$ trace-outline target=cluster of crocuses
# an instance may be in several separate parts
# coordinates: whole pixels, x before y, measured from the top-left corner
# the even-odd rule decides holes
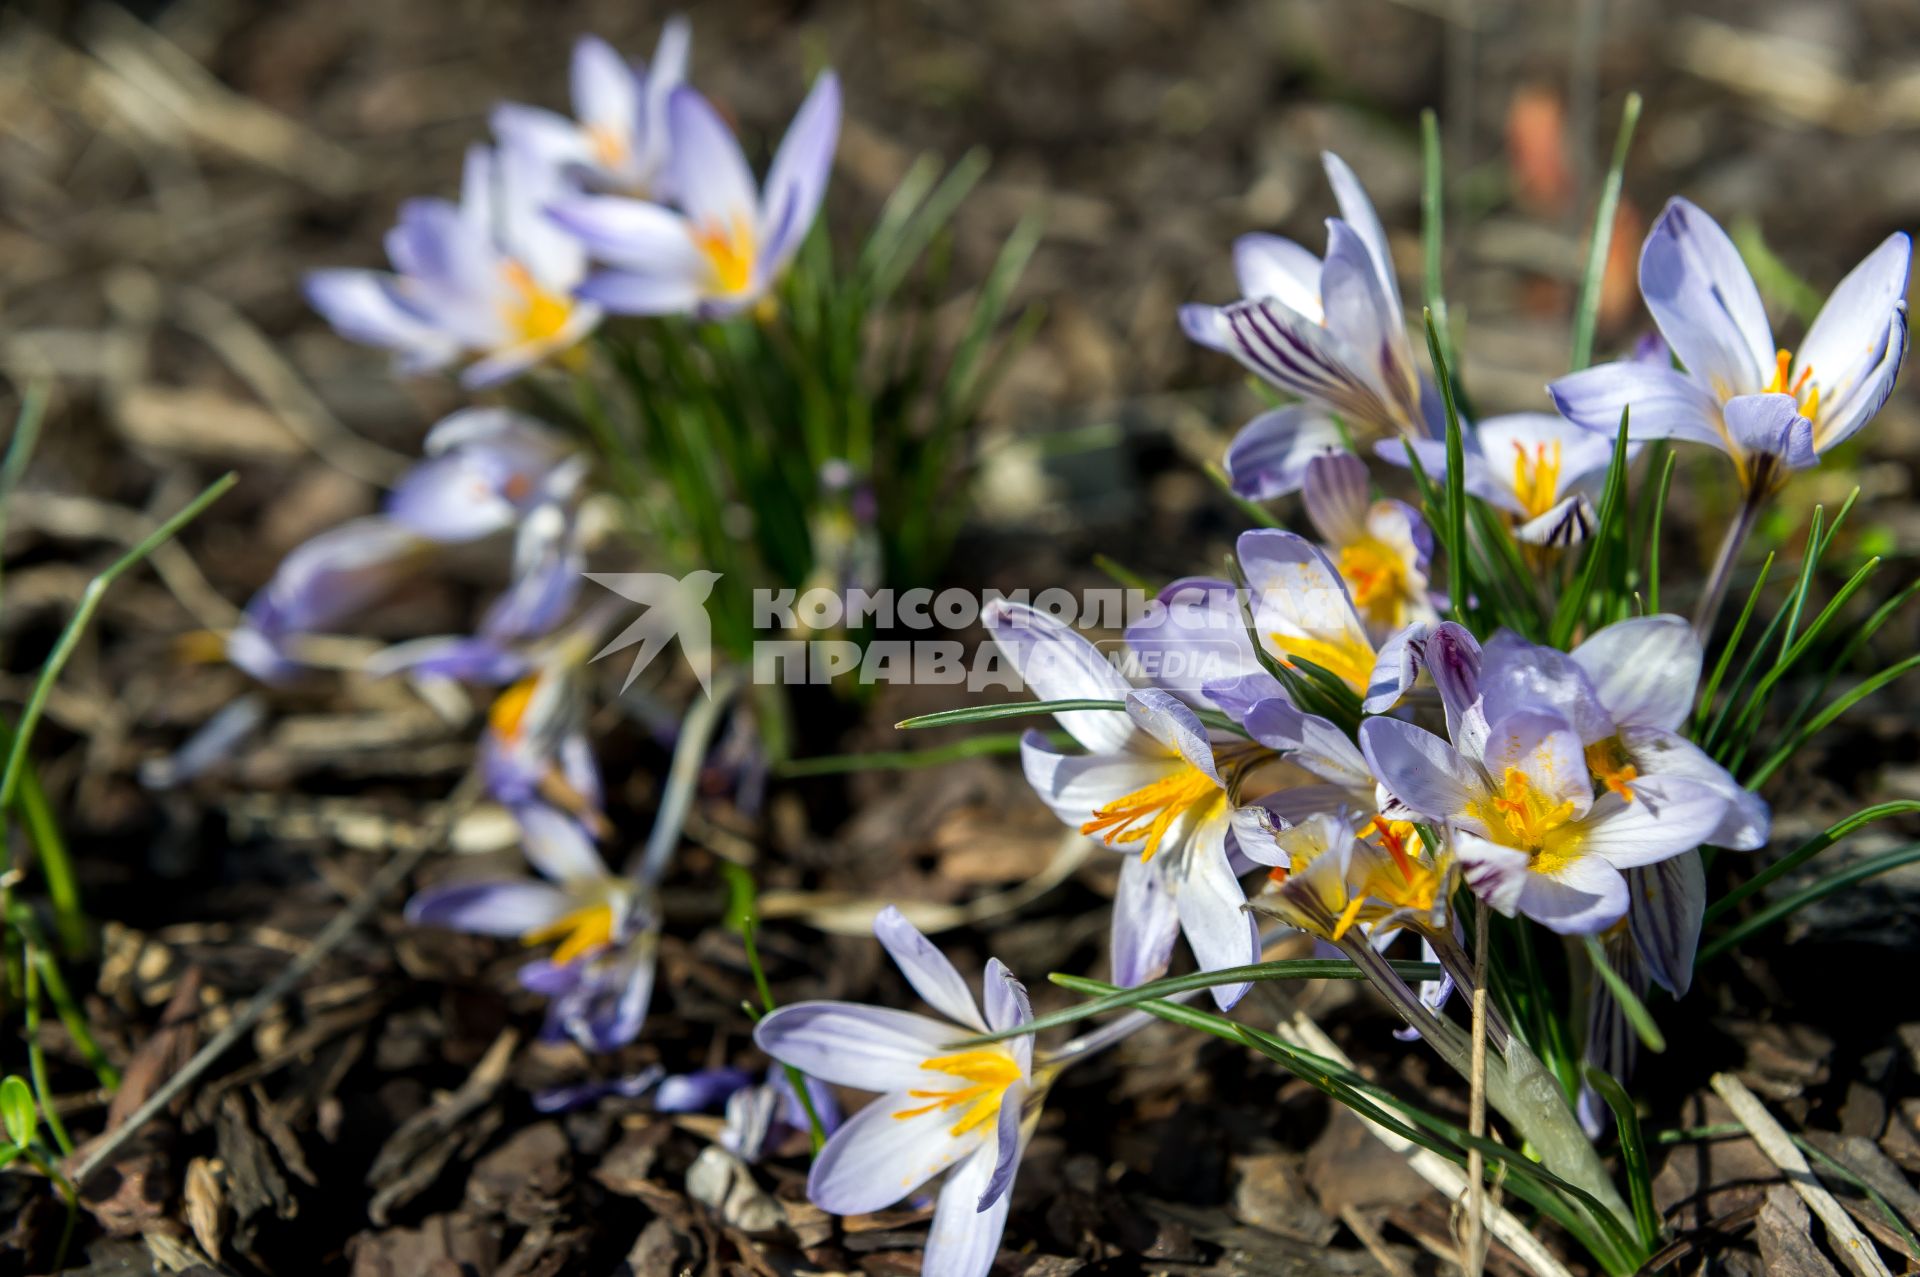
[[[1350,956],[1437,1050],[1450,991],[1471,982],[1467,901],[1565,936],[1600,937],[1626,991],[1688,990],[1706,900],[1701,848],[1753,851],[1769,843],[1770,808],[1688,736],[1708,638],[1734,559],[1761,503],[1865,424],[1888,397],[1905,349],[1909,239],[1894,234],[1839,285],[1796,356],[1776,348],[1756,287],[1727,235],[1698,207],[1676,198],[1656,223],[1641,254],[1641,288],[1661,335],[1624,361],[1576,372],[1550,385],[1548,411],[1462,421],[1414,357],[1384,229],[1350,168],[1325,157],[1338,205],[1324,257],[1277,236],[1247,235],[1235,247],[1243,301],[1183,309],[1180,322],[1195,341],[1229,354],[1294,402],[1253,419],[1231,444],[1226,469],[1238,494],[1259,502],[1298,493],[1312,537],[1270,526],[1243,533],[1236,547],[1237,580],[1176,580],[1126,640],[1147,668],[1205,671],[1176,685],[1136,687],[1095,644],[1041,611],[1000,603],[984,615],[989,632],[1040,702],[1077,702],[1054,715],[1078,751],[1031,732],[1021,747],[1027,780],[1063,822],[1122,856],[1110,932],[1113,983],[1133,986],[1166,974],[1181,936],[1203,972],[1257,963],[1264,914]],[[940,954],[890,913],[875,928],[914,986],[950,1023],[874,1008],[809,1003],[776,1012],[757,1033],[767,1052],[817,1077],[887,1094],[856,1115],[826,1146],[809,1181],[815,1203],[844,1214],[887,1206],[947,1168],[923,1272],[978,1277],[992,1265],[1017,1161],[1049,1080],[1077,1051],[1036,1064],[1027,1038],[1004,1035],[1029,1015],[1021,987],[995,962],[985,975],[986,1017]],[[1499,625],[1475,635],[1436,586],[1434,533],[1418,508],[1376,495],[1358,446],[1484,503],[1497,517],[1475,534],[1508,537],[1540,588],[1563,588],[1577,547],[1595,533],[1601,487],[1650,440],[1709,443],[1735,462],[1741,510],[1695,617],[1623,614],[1556,648]],[[1608,1028],[1609,988],[1594,980],[1587,1060],[1617,1077],[1631,1068],[1632,1034]],[[1413,992],[1378,957],[1405,932],[1446,975]],[[1250,985],[1213,985],[1220,1008],[1233,1007]],[[1584,1091],[1578,1120],[1597,1135],[1597,1109]],[[1495,1012],[1487,1031],[1506,1051],[1510,1029]],[[1562,1129],[1574,1121],[1571,1103],[1543,1120]],[[1450,443],[1463,473],[1448,476]]]
[[[509,560],[508,583],[467,634],[407,642],[378,654],[369,671],[494,688],[478,755],[487,793],[513,813],[534,878],[464,883],[424,892],[408,909],[413,920],[552,946],[519,973],[523,985],[552,999],[548,1031],[604,1051],[638,1035],[651,994],[658,923],[651,892],[662,861],[610,869],[597,847],[608,833],[598,772],[585,729],[588,704],[583,670],[617,619],[618,600],[581,606],[588,519],[582,519],[600,458],[540,421],[502,406],[458,410],[427,433],[423,458],[394,484],[381,513],[335,527],[293,550],[226,639],[227,658],[267,685],[285,684],[325,658],[315,640],[404,589],[454,546],[498,543]],[[429,197],[406,202],[385,243],[394,271],[321,270],[306,281],[309,300],[346,337],[391,349],[402,372],[453,370],[471,391],[500,384],[550,360],[567,361],[607,315],[685,315],[716,320],[767,305],[818,215],[840,129],[839,85],[831,71],[819,76],[775,154],[764,183],[756,182],[739,144],[712,105],[685,82],[689,26],[678,18],[667,23],[651,65],[634,66],[596,37],[579,40],[572,62],[573,117],[510,103],[493,113],[496,144],[468,152],[458,202]],[[258,701],[249,697],[154,775],[175,783],[238,741],[259,720]]]

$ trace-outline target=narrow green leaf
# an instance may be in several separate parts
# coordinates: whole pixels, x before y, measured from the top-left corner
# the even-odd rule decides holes
[[[895,723],[896,729],[903,730],[940,727],[1044,714],[1088,710],[1126,711],[1126,702],[1116,700],[1067,699],[1055,701],[1021,702],[958,708],[912,717]]]
[[[1727,670],[1745,632],[1775,561],[1775,552],[1769,550],[1733,629],[1696,703],[1694,736],[1704,746],[1708,738],[1701,735],[1699,728],[1706,720]]]
[[[1757,788],[1773,775],[1775,771],[1803,747],[1814,736],[1856,704],[1920,665],[1920,654],[1907,658],[1865,680],[1842,695],[1795,733],[1759,768],[1743,782],[1750,788]]]
[[[944,765],[965,759],[1019,753],[1024,733],[1009,732],[970,737],[931,749],[910,751],[889,751],[790,759],[773,766],[773,774],[783,778],[799,778],[855,772],[913,770]],[[1048,733],[1056,744],[1071,743],[1065,733]]]
[[[1448,465],[1444,514],[1448,529],[1449,563],[1449,585],[1454,619],[1463,623],[1467,620],[1468,601],[1473,593],[1469,569],[1465,528],[1466,512],[1463,432],[1454,395],[1452,370],[1443,352],[1433,312],[1429,309],[1424,316],[1430,357],[1434,364],[1444,406]]]
[[[1588,253],[1574,316],[1574,331],[1569,371],[1581,371],[1591,364],[1595,329],[1614,226],[1622,190],[1624,169],[1642,106],[1640,94],[1630,92],[1623,106],[1621,121],[1590,234]]]
[[[1677,459],[1677,453],[1667,451],[1657,486],[1647,545],[1648,567],[1647,609],[1650,614],[1660,613],[1660,591],[1661,539],[1668,494]]]
[[[1700,948],[1697,963],[1704,963],[1810,904],[1883,873],[1920,861],[1920,843],[1912,843],[1852,864],[1772,904],[1741,921]]]
[[[1604,1099],[1615,1115],[1621,1150],[1621,1159],[1628,1183],[1630,1201],[1642,1244],[1650,1251],[1658,1247],[1662,1234],[1660,1218],[1653,1199],[1650,1168],[1638,1113],[1630,1096],[1618,1081],[1602,1069],[1589,1065],[1585,1071],[1585,1078],[1594,1091]]]
[[[1619,521],[1624,518],[1630,408],[1623,408],[1612,460],[1606,479],[1593,537],[1589,540],[1573,585],[1562,597],[1550,631],[1550,646],[1566,649],[1586,612],[1589,598],[1602,561],[1606,558]]]
[[[1894,816],[1920,813],[1920,800],[1897,800],[1865,808],[1828,827],[1752,877],[1733,888],[1706,908],[1703,920],[1708,923],[1716,921],[1750,897],[1797,869],[1808,860],[1866,825]]]
[[[1643,1045],[1655,1053],[1663,1053],[1667,1044],[1652,1016],[1640,998],[1611,966],[1597,937],[1589,935],[1582,938],[1593,968],[1621,1008]]]
[[[38,1114],[29,1085],[25,1079],[16,1075],[9,1075],[0,1081],[0,1125],[13,1145],[22,1148],[31,1147],[38,1129]]]
[[[1437,114],[1428,108],[1421,113],[1423,175],[1421,203],[1424,268],[1425,304],[1437,331],[1437,344],[1445,359],[1436,366],[1436,378],[1444,381],[1455,361],[1443,284],[1444,256],[1444,208],[1445,200],[1442,147]]]

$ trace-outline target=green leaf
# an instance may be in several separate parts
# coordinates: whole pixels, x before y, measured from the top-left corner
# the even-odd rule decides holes
[[[958,708],[912,717],[895,723],[896,729],[903,730],[940,727],[1001,720],[1010,718],[1075,711],[1098,710],[1126,712],[1126,703],[1118,700],[1065,699],[1054,701],[1020,702]]]
[[[1582,938],[1594,970],[1618,1003],[1642,1043],[1653,1053],[1663,1053],[1666,1047],[1665,1040],[1652,1016],[1640,998],[1611,966],[1597,937],[1589,935]]]
[[[1426,334],[1430,356],[1435,367],[1444,405],[1447,455],[1446,493],[1443,513],[1448,530],[1446,541],[1449,548],[1449,586],[1454,619],[1466,623],[1468,602],[1473,593],[1469,570],[1465,527],[1466,511],[1463,432],[1454,395],[1452,371],[1442,350],[1434,315],[1430,309],[1425,314]]]
[[[1550,631],[1550,646],[1566,650],[1585,613],[1602,560],[1610,557],[1610,547],[1614,544],[1625,516],[1629,409],[1623,408],[1612,461],[1607,474],[1593,536],[1588,543],[1573,586],[1563,594]]]
[[[1425,304],[1437,333],[1437,345],[1445,360],[1436,363],[1436,378],[1444,383],[1455,360],[1443,283],[1444,253],[1444,212],[1445,198],[1442,149],[1438,119],[1435,111],[1428,109],[1421,112],[1423,172],[1421,204],[1425,294]]]
[[[1640,94],[1630,92],[1623,106],[1621,121],[1589,238],[1589,250],[1574,315],[1574,331],[1569,371],[1581,371],[1591,364],[1595,328],[1614,225],[1621,196],[1624,168],[1642,106]]]
[[[1696,964],[1706,962],[1768,927],[1785,919],[1797,911],[1830,895],[1881,874],[1920,861],[1920,843],[1912,843],[1854,863],[1774,903],[1743,920],[1701,947]]]
[[[1025,733],[1008,732],[971,737],[928,750],[878,752],[790,759],[775,765],[772,770],[774,775],[785,778],[797,778],[868,771],[914,770],[942,765],[965,759],[1018,753]],[[1053,743],[1064,746],[1072,742],[1063,732],[1048,734]]]
[[[1660,1218],[1653,1199],[1650,1168],[1638,1113],[1630,1096],[1618,1081],[1602,1069],[1589,1065],[1584,1072],[1589,1086],[1604,1099],[1615,1115],[1621,1149],[1621,1159],[1628,1182],[1630,1200],[1642,1244],[1650,1251],[1658,1247],[1662,1234]]]
[[[1647,541],[1648,568],[1647,609],[1650,614],[1659,614],[1660,607],[1661,538],[1669,489],[1677,460],[1677,453],[1667,451],[1658,482]]]
[[[0,1125],[13,1145],[22,1148],[30,1147],[37,1135],[38,1113],[29,1085],[21,1076],[10,1075],[0,1081]]]

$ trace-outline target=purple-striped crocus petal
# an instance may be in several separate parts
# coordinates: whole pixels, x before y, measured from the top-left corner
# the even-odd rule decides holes
[[[1728,400],[1722,408],[1728,436],[1746,454],[1773,457],[1790,469],[1805,469],[1817,464],[1818,457],[1813,447],[1813,422],[1800,414],[1799,405],[1791,394],[1778,393],[1741,395]]]
[[[1334,332],[1269,299],[1237,302],[1222,309],[1224,351],[1279,389],[1346,415],[1350,423],[1388,431],[1399,428],[1399,416],[1383,397],[1372,373],[1352,366],[1353,354]]]
[[[952,1022],[986,1033],[987,1026],[964,980],[943,953],[896,908],[890,905],[878,911],[873,923],[873,932],[902,974],[922,999]]]
[[[1169,880],[1182,931],[1201,969],[1211,971],[1252,964],[1259,960],[1258,928],[1254,917],[1245,909],[1246,895],[1230,864],[1224,847],[1230,821],[1224,812],[1197,828],[1185,853],[1184,867]],[[1251,986],[1244,983],[1213,987],[1210,991],[1220,1010],[1230,1010]]]
[[[1726,452],[1726,443],[1717,426],[1719,403],[1706,387],[1669,368],[1636,361],[1621,361],[1599,365],[1555,380],[1547,388],[1557,410],[1574,424],[1612,439],[1618,435],[1623,411],[1628,410],[1628,434],[1632,440],[1672,439],[1705,444]]]
[[[1468,713],[1480,699],[1483,651],[1477,639],[1464,627],[1455,622],[1441,622],[1421,642],[1420,659],[1432,678],[1441,700],[1449,736],[1461,750],[1477,757],[1483,752],[1485,721],[1481,718],[1477,731],[1467,725]]]
[[[1124,701],[1132,686],[1092,643],[1054,617],[1029,606],[995,598],[983,608],[981,619],[984,627],[1031,692],[1042,701],[1073,699]],[[1061,726],[1083,746],[1096,753],[1114,753],[1127,748],[1135,733],[1125,714],[1109,711],[1071,711],[1054,716]]]
[[[1602,858],[1621,870],[1651,864],[1702,845],[1724,819],[1729,800],[1708,784],[1672,775],[1643,777],[1628,783],[1633,800],[1629,801],[1613,791],[1602,794],[1580,826],[1580,859]]]
[[[1393,708],[1414,687],[1421,665],[1421,651],[1432,626],[1424,622],[1414,622],[1395,632],[1377,650],[1362,701],[1363,709],[1370,714],[1381,714]]]
[[[1374,266],[1381,291],[1390,304],[1395,330],[1403,326],[1397,283],[1389,244],[1382,223],[1362,184],[1346,162],[1332,152],[1323,152],[1321,158],[1342,219],[1362,241]]]
[[[578,820],[545,803],[529,803],[515,807],[513,814],[521,832],[523,850],[530,864],[547,879],[564,884],[586,883],[610,877],[609,872]]]
[[[980,1205],[988,1192],[997,1162],[993,1144],[982,1145],[946,1179],[939,1193],[921,1267],[921,1277],[987,1277],[997,1255],[1010,1205],[1004,1192],[986,1206]]]
[[[675,89],[668,99],[667,116],[674,190],[679,204],[693,225],[723,233],[751,229],[758,224],[758,197],[752,172],[735,136],[709,102],[695,90],[684,85]]]
[[[371,270],[330,269],[311,272],[303,283],[307,300],[338,333],[353,341],[405,352],[412,366],[422,369],[444,366],[458,356],[460,346],[445,333],[420,319],[419,315],[396,303],[391,287],[391,277]]]
[[[1343,452],[1346,446],[1337,426],[1322,410],[1307,404],[1295,404],[1269,411],[1252,419],[1235,435],[1225,454],[1224,465],[1235,493],[1250,500],[1274,499],[1302,489],[1309,464],[1323,455]]]
[[[987,1028],[994,1032],[1001,1032],[1030,1022],[1033,1017],[1026,988],[998,958],[990,958],[985,968],[983,990]],[[1013,1053],[1024,1077],[1031,1072],[1032,1042],[1031,1034],[1008,1040],[1005,1047]]]
[[[1879,412],[1890,396],[1908,349],[1908,312],[1903,305],[1895,309],[1879,346],[1876,359],[1851,387],[1841,387],[1832,401],[1824,401],[1815,431],[1815,449],[1823,453],[1849,438]]]
[[[1308,464],[1303,489],[1304,508],[1322,542],[1342,548],[1367,536],[1370,501],[1369,478],[1365,463],[1351,453],[1337,452],[1318,456]]]
[[[825,71],[817,78],[776,151],[768,171],[761,202],[760,241],[762,283],[770,283],[781,274],[814,223],[828,183],[839,134],[842,108],[840,83],[833,71]]]
[[[1378,716],[1365,719],[1359,730],[1359,742],[1371,771],[1395,798],[1425,819],[1465,824],[1468,832],[1481,833],[1485,828],[1474,819],[1460,816],[1482,794],[1483,786],[1478,772],[1447,743],[1428,731],[1398,720]]]
[[[525,879],[445,884],[428,888],[411,897],[404,912],[409,923],[493,936],[517,937],[557,921],[576,906],[569,894],[552,885]]]
[[[1190,707],[1173,694],[1160,689],[1142,689],[1129,692],[1126,699],[1127,712],[1134,725],[1142,732],[1177,752],[1186,763],[1224,787],[1206,729]]]
[[[665,1077],[660,1083],[654,1098],[654,1110],[666,1113],[682,1113],[706,1111],[721,1106],[737,1092],[754,1084],[754,1076],[743,1069],[721,1067]]]
[[[932,1076],[920,1067],[925,1060],[948,1053],[945,1045],[968,1034],[947,1023],[914,1013],[841,1002],[816,1001],[791,1004],[772,1012],[755,1028],[754,1041],[768,1055],[822,1081],[870,1091],[901,1091],[925,1087]]]
[[[1021,1153],[1024,1110],[1031,1088],[1024,1079],[1010,1084],[1003,1095],[996,1125],[996,1140],[980,1156],[991,1155],[993,1162],[992,1173],[977,1203],[977,1210],[986,1211],[1002,1200],[1011,1188],[1017,1170]]]
[[[1463,882],[1474,894],[1503,916],[1512,917],[1518,912],[1519,900],[1528,878],[1532,876],[1530,856],[1525,852],[1499,845],[1476,833],[1456,826],[1448,834],[1455,858],[1461,869]]]
[[[1123,859],[1111,921],[1111,956],[1114,984],[1128,988],[1157,978],[1166,972],[1179,931],[1179,917],[1165,876],[1167,863],[1162,857],[1149,862],[1135,855]]]
[[[1595,974],[1590,980],[1583,1061],[1622,1082],[1630,1079],[1637,1061],[1639,1037],[1606,983]],[[1606,962],[1639,997],[1644,997],[1649,984],[1648,976],[1631,939],[1611,938],[1603,942]],[[1590,1139],[1599,1140],[1607,1130],[1613,1129],[1616,1120],[1610,1107],[1591,1087],[1583,1082],[1576,1103],[1576,1115]]]
[[[1684,996],[1690,985],[1705,906],[1705,880],[1703,863],[1698,850],[1690,850],[1672,858],[1625,872],[1630,894],[1628,917],[1631,936],[1651,979],[1677,997]]]
[[[1242,721],[1254,741],[1285,754],[1293,763],[1334,784],[1356,789],[1371,787],[1375,780],[1363,756],[1346,734],[1325,718],[1304,713],[1284,698],[1269,698],[1253,706]]]
[[[1722,398],[1758,392],[1775,367],[1775,345],[1758,290],[1734,243],[1708,214],[1682,197],[1672,198],[1648,234],[1641,255],[1639,273],[1641,292],[1664,337],[1692,377]]]
[[[857,1215],[882,1209],[905,1197],[935,1175],[987,1146],[982,1141],[955,1139],[949,1134],[954,1115],[919,1097],[887,1093],[849,1118],[816,1156],[808,1180],[808,1197],[816,1207],[836,1215]],[[991,1169],[991,1163],[965,1202],[971,1211]]]
[[[1178,321],[1188,339],[1201,346],[1231,355],[1227,318],[1223,307],[1195,303],[1182,305],[1177,311]]]
[[[1337,336],[1350,355],[1350,368],[1398,410],[1394,420],[1382,424],[1401,426],[1411,433],[1418,433],[1416,418],[1420,393],[1419,377],[1400,327],[1402,320],[1398,302],[1387,297],[1370,251],[1352,226],[1338,218],[1328,220],[1328,249],[1321,276],[1326,329]]]
[[[1591,536],[1598,518],[1589,497],[1581,491],[1564,498],[1541,514],[1525,521],[1514,529],[1514,537],[1522,543],[1564,549],[1581,543]]]
[[[1619,736],[1640,777],[1676,777],[1704,784],[1724,797],[1729,804],[1720,824],[1702,841],[1714,846],[1743,851],[1760,849],[1768,843],[1771,826],[1770,807],[1757,795],[1741,786],[1731,773],[1678,733],[1656,727],[1622,727]]]
[[[1703,661],[1703,649],[1691,626],[1679,615],[1663,614],[1632,618],[1609,625],[1588,636],[1569,656],[1586,673],[1600,701],[1617,724],[1676,730],[1691,712]]]
[[[1246,631],[1236,589],[1227,581],[1210,578],[1184,578],[1167,585],[1156,598],[1156,603],[1125,630],[1126,647],[1133,660],[1129,672],[1158,686],[1188,694],[1205,693],[1206,687],[1264,673]]]
[[[1291,240],[1271,234],[1254,233],[1241,236],[1234,241],[1233,256],[1241,298],[1270,298],[1315,321],[1323,317],[1320,280],[1322,260],[1310,250]]]
[[[586,1049],[598,1052],[615,1050],[636,1039],[645,1022],[656,973],[657,936],[646,933],[629,942],[624,949],[609,956],[582,959],[579,965],[586,967],[578,984],[555,1000],[554,1012],[566,1035]]]
[[[1128,751],[1115,754],[1061,754],[1039,732],[1030,731],[1023,736],[1021,753],[1024,775],[1032,788],[1063,822],[1078,829],[1100,807],[1166,777],[1180,764],[1172,757],[1148,757]],[[1118,849],[1131,852],[1131,847]]]

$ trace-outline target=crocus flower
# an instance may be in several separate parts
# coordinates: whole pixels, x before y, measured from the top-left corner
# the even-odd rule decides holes
[[[1191,709],[1166,690],[1135,690],[1087,640],[1042,611],[996,599],[983,613],[983,625],[1031,690],[1043,700],[1088,699],[1125,702],[1125,711],[1069,711],[1055,718],[1088,752],[1080,755],[1057,753],[1039,733],[1028,733],[1021,746],[1027,780],[1063,821],[1126,855],[1111,923],[1115,982],[1133,986],[1165,972],[1177,933],[1184,932],[1202,969],[1215,970],[1258,961],[1258,937],[1229,853],[1232,811],[1240,794],[1261,791],[1256,774],[1274,755],[1248,741],[1215,743]],[[1222,1008],[1231,1007],[1249,986],[1241,984],[1211,990]]]
[[[690,43],[690,25],[683,16],[665,22],[651,65],[644,69],[629,63],[606,41],[587,35],[575,42],[571,65],[572,119],[540,108],[510,103],[496,107],[491,120],[495,132],[506,144],[533,154],[591,188],[611,190],[644,198],[663,197],[669,147],[665,108],[670,93],[684,81]]]
[[[727,1097],[725,1104],[725,1123],[717,1143],[747,1163],[756,1162],[792,1134],[810,1130],[808,1113],[785,1068],[777,1065],[769,1069],[761,1082],[740,1088]],[[825,1135],[831,1136],[843,1121],[831,1088],[814,1078],[803,1077],[808,1099]]]
[[[1354,605],[1374,639],[1382,641],[1411,624],[1436,622],[1438,617],[1428,593],[1427,572],[1433,540],[1424,518],[1408,504],[1395,500],[1371,501],[1367,470],[1362,460],[1347,453],[1328,453],[1314,459],[1305,471],[1303,494],[1307,515],[1336,564]]]
[[[1265,412],[1246,424],[1233,438],[1224,457],[1224,468],[1235,493],[1252,501],[1275,499],[1302,489],[1308,465],[1318,457],[1346,452],[1346,441],[1335,421],[1324,411],[1309,404],[1291,404]]]
[[[1342,215],[1328,219],[1328,245],[1324,260],[1292,241],[1270,235],[1247,235],[1235,243],[1235,263],[1244,300],[1225,307],[1187,305],[1180,312],[1182,327],[1193,341],[1228,354],[1278,388],[1322,410],[1339,414],[1351,430],[1367,434],[1432,435],[1437,401],[1435,391],[1414,362],[1385,231],[1358,180],[1344,162],[1328,152],[1322,158]],[[1324,416],[1301,412],[1285,418],[1271,415],[1252,422],[1261,452],[1274,457],[1311,449],[1328,440]],[[1277,496],[1286,470],[1277,467],[1260,494]],[[1250,476],[1255,467],[1248,461],[1239,468]]]
[[[603,825],[600,778],[585,731],[586,702],[581,669],[591,649],[591,634],[576,630],[542,652],[533,672],[503,690],[491,704],[480,746],[481,769],[490,795],[511,807],[537,800],[555,804],[596,830]]]
[[[1345,578],[1323,551],[1295,533],[1274,529],[1255,529],[1242,534],[1236,544],[1236,556],[1251,595],[1251,626],[1257,640],[1273,657],[1286,664],[1304,661],[1320,667],[1362,695],[1368,712],[1379,713],[1391,707],[1411,686],[1417,671],[1407,645],[1422,627],[1417,623],[1400,629],[1378,645],[1362,618]],[[1406,559],[1395,559],[1389,546],[1369,552],[1368,559],[1390,572],[1396,563],[1406,572]],[[1418,548],[1409,531],[1407,543]]]
[[[1594,519],[1592,500],[1603,483],[1613,455],[1613,439],[1548,413],[1520,413],[1486,419],[1463,433],[1464,489],[1513,516],[1517,539],[1531,544],[1566,545],[1586,539]],[[1426,472],[1438,483],[1447,475],[1447,447],[1444,440],[1426,439],[1409,441]],[[1409,465],[1402,440],[1380,440],[1375,449],[1384,461],[1401,466]],[[1638,445],[1630,445],[1629,457],[1637,453]]]
[[[544,879],[511,879],[445,884],[419,893],[408,903],[406,917],[412,923],[517,939],[528,945],[554,944],[551,955],[522,967],[521,984],[554,1000],[545,1030],[548,1038],[570,1037],[593,1050],[605,1050],[632,1040],[644,1019],[653,983],[655,931],[642,915],[635,881],[610,872],[575,819],[561,811],[537,802],[514,808],[527,858]]]
[[[402,370],[411,373],[444,368],[463,358],[472,359],[460,376],[467,388],[480,388],[509,380],[540,361],[574,347],[599,322],[600,308],[573,295],[585,272],[585,254],[579,243],[549,221],[542,210],[563,191],[558,171],[535,155],[511,147],[496,151],[478,146],[468,151],[460,203],[434,198],[407,201],[385,243],[395,273],[350,269],[321,270],[308,276],[305,287],[309,300],[344,337],[394,350]]]
[[[434,425],[423,442],[424,459],[399,479],[385,504],[389,518],[425,538],[446,543],[470,542],[521,525],[529,514],[544,505],[571,500],[582,484],[586,459],[568,441],[534,419],[507,409],[477,407],[459,410]]]
[[[932,1277],[985,1277],[997,1253],[1021,1152],[1037,1118],[1048,1071],[1035,1068],[1030,1035],[970,1048],[954,1048],[957,1040],[1018,1027],[1032,1018],[1025,990],[998,959],[990,959],[984,977],[984,1013],[953,965],[895,909],[887,908],[875,919],[874,932],[914,989],[944,1018],[840,1002],[801,1002],[777,1009],[756,1026],[755,1041],[769,1056],[823,1082],[883,1093],[844,1123],[817,1155],[808,1179],[808,1198],[821,1209],[843,1216],[877,1211],[907,1197],[936,1175],[945,1173],[921,1270]]]
[[[285,682],[302,666],[297,649],[301,636],[322,632],[387,597],[426,562],[432,544],[404,526],[388,518],[368,517],[349,521],[309,539],[286,556],[271,579],[251,600],[240,622],[227,638],[226,653],[232,663],[269,685]]]
[[[763,187],[758,188],[738,142],[713,107],[693,89],[681,86],[668,98],[669,170],[678,211],[660,204],[614,196],[581,195],[556,201],[551,215],[611,269],[593,274],[579,289],[580,296],[615,313],[652,315],[690,313],[707,318],[726,317],[751,308],[766,299],[789,265],[815,220],[827,183],[839,130],[841,107],[838,79],[829,71],[819,77],[776,152]]]
[[[1558,409],[1574,423],[1611,437],[1617,432],[1623,409],[1629,409],[1629,436],[1639,440],[1667,438],[1707,444],[1729,454],[1750,497],[1764,497],[1860,429],[1886,403],[1906,350],[1910,239],[1894,232],[1842,280],[1816,318],[1797,354],[1776,345],[1757,287],[1730,238],[1707,213],[1683,198],[1671,200],[1648,235],[1640,259],[1640,288],[1657,326],[1685,370],[1634,360],[1601,365],[1557,380],[1548,389]]]
[[[1449,705],[1451,743],[1404,721],[1375,716],[1361,725],[1360,743],[1374,774],[1401,804],[1426,821],[1447,826],[1452,849],[1469,887],[1503,914],[1524,913],[1559,933],[1587,934],[1605,929],[1628,912],[1628,888],[1621,871],[1657,863],[1698,847],[1723,826],[1732,803],[1721,786],[1686,775],[1683,767],[1641,774],[1602,736],[1590,751],[1583,738],[1600,727],[1609,701],[1623,712],[1643,690],[1658,684],[1646,660],[1614,663],[1607,642],[1586,655],[1615,689],[1588,699],[1545,692],[1555,668],[1515,642],[1441,690]]]

